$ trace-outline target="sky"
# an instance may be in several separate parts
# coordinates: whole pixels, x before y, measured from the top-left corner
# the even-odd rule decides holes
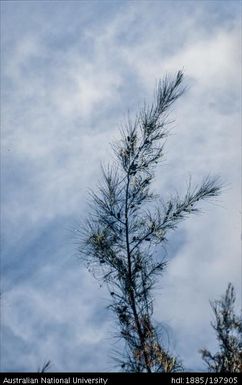
[[[167,329],[170,350],[182,358],[186,370],[206,370],[198,351],[203,346],[216,352],[216,340],[210,325],[213,316],[208,301],[222,296],[228,283],[232,281],[237,293],[236,309],[241,307],[241,253],[240,244],[241,188],[240,133],[241,111],[240,74],[241,52],[241,3],[237,1],[154,1],[150,0],[132,1],[1,1],[1,46],[2,50],[1,91],[2,112],[1,117],[1,231],[2,237],[1,262],[1,371],[36,371],[47,359],[52,361],[51,371],[119,371],[112,358],[113,350],[120,348],[113,336],[115,332],[115,322],[107,307],[110,302],[106,291],[84,268],[78,255],[78,239],[74,233],[88,213],[88,191],[96,185],[100,177],[100,164],[113,161],[110,143],[119,136],[119,128],[129,112],[133,117],[145,101],[150,102],[158,80],[167,74],[173,75],[180,69],[184,70],[186,91],[171,111],[171,131],[166,143],[166,161],[158,168],[154,187],[164,199],[174,192],[184,193],[189,177],[195,185],[208,174],[220,176],[224,184],[223,192],[216,201],[202,204],[200,214],[187,219],[169,236],[167,246],[168,265],[155,290],[155,319]]]

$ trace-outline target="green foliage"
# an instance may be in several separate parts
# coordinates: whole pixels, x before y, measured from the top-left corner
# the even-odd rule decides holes
[[[121,337],[125,342],[126,349],[123,355],[119,360],[122,370],[134,372],[166,372],[183,370],[179,360],[171,355],[163,344],[161,336],[152,322],[153,306],[153,298],[152,291],[158,275],[162,274],[167,262],[164,258],[155,256],[154,247],[159,244],[165,242],[168,231],[176,228],[179,222],[192,213],[196,212],[198,203],[205,199],[217,196],[220,190],[218,180],[207,177],[203,180],[201,185],[193,188],[189,186],[187,192],[183,198],[172,196],[168,202],[160,203],[158,199],[151,191],[151,183],[154,177],[155,168],[162,159],[164,152],[164,140],[167,135],[167,113],[169,108],[183,93],[182,82],[183,74],[179,71],[173,80],[167,78],[158,84],[154,103],[150,106],[145,105],[141,112],[137,116],[134,122],[129,120],[121,132],[121,140],[113,146],[115,158],[115,163],[104,170],[102,183],[97,192],[91,194],[91,211],[88,219],[82,230],[82,238],[80,248],[81,255],[95,276],[107,284],[111,297],[112,303],[110,307],[117,317]]]
[[[207,365],[208,370],[212,372],[242,372],[242,318],[236,315],[234,310],[235,298],[234,288],[231,283],[229,283],[225,295],[219,300],[210,303],[215,316],[215,321],[211,324],[216,334],[219,347],[219,351],[214,355],[206,349],[201,349],[200,351],[203,359]]]

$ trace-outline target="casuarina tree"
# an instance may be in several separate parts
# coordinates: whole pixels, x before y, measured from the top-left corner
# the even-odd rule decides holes
[[[206,364],[208,371],[215,372],[242,372],[242,320],[241,316],[236,315],[234,307],[236,298],[233,285],[229,282],[225,295],[218,300],[211,302],[211,306],[215,317],[215,320],[211,324],[216,334],[217,340],[219,347],[219,351],[213,355],[213,354],[206,349],[202,349],[200,350],[202,357]]]
[[[153,103],[149,105],[145,104],[134,120],[129,119],[122,129],[120,141],[113,144],[114,156],[113,163],[102,170],[102,181],[97,190],[91,193],[91,204],[89,216],[81,230],[80,252],[89,269],[93,272],[96,277],[106,284],[110,294],[111,302],[110,308],[114,313],[118,322],[120,335],[125,344],[124,350],[119,359],[122,371],[133,372],[170,372],[183,370],[178,359],[171,354],[153,320],[154,295],[152,290],[158,278],[164,271],[167,263],[158,246],[165,242],[168,232],[175,229],[179,223],[190,214],[197,212],[200,201],[217,196],[220,190],[220,186],[216,178],[207,177],[202,180],[200,185],[192,187],[190,183],[185,194],[181,197],[177,195],[171,196],[168,201],[164,201],[150,190],[156,166],[161,163],[164,153],[164,143],[168,133],[167,128],[167,119],[169,108],[183,94],[184,90],[182,86],[183,74],[179,71],[174,78],[167,77],[158,84]]]

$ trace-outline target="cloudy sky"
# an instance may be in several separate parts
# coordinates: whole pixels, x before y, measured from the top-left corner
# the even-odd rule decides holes
[[[172,117],[175,121],[166,145],[166,163],[157,171],[156,188],[164,198],[177,191],[184,192],[190,175],[195,184],[208,174],[221,176],[225,186],[222,195],[213,204],[207,203],[201,206],[202,214],[188,219],[170,236],[167,250],[170,263],[156,290],[155,320],[166,325],[170,336],[170,349],[180,355],[187,370],[204,369],[197,349],[205,346],[215,351],[216,342],[209,324],[212,316],[208,301],[221,295],[230,280],[236,287],[240,307],[241,279],[240,238],[240,62],[240,21],[241,3],[237,1],[124,1],[1,1],[2,35],[2,161],[1,166],[2,188],[2,236],[1,371],[36,371],[44,361],[50,359],[53,371],[117,371],[111,357],[111,350],[117,347],[112,339],[113,319],[106,308],[109,303],[107,293],[82,266],[77,254],[77,240],[73,231],[87,213],[88,188],[94,187],[100,175],[100,163],[112,160],[110,144],[118,135],[119,127],[128,112],[135,113],[145,100],[151,101],[155,84],[166,73],[173,74],[180,69],[184,69],[187,92],[173,108]]]

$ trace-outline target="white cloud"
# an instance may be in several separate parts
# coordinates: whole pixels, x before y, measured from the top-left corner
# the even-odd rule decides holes
[[[22,345],[17,344],[15,352],[8,351],[1,363],[5,366],[5,360],[16,354],[22,356],[20,349],[24,345],[25,353],[18,363],[23,370],[36,370],[43,361],[50,359],[54,365],[53,369],[59,371],[83,370],[92,369],[91,359],[94,353],[98,361],[98,367],[101,371],[107,365],[109,344],[107,340],[108,332],[112,326],[111,319],[105,311],[106,301],[102,300],[98,303],[92,300],[94,294],[101,299],[101,292],[87,273],[66,267],[65,271],[56,265],[49,265],[40,270],[30,282],[22,283],[14,287],[4,295],[4,309],[2,313],[2,326],[8,329],[16,339],[20,340]],[[85,362],[86,367],[82,363],[86,356],[90,362]],[[98,345],[98,351],[92,352]],[[6,340],[3,332],[3,342]]]
[[[234,282],[238,290],[240,285],[239,266],[240,162],[239,105],[238,101],[240,69],[239,64],[239,34],[236,16],[232,22],[219,22],[212,26],[206,24],[210,6],[201,5],[188,15],[186,6],[175,13],[171,6],[155,2],[144,2],[138,6],[136,2],[124,6],[120,12],[113,11],[105,21],[85,25],[75,33],[76,40],[63,50],[54,46],[45,32],[44,23],[40,30],[27,30],[5,46],[4,71],[6,78],[4,85],[5,98],[3,120],[3,196],[4,204],[3,219],[6,235],[6,244],[17,251],[24,244],[28,255],[43,228],[48,229],[56,219],[75,222],[83,215],[88,187],[93,187],[99,176],[99,162],[111,159],[109,143],[117,134],[117,129],[127,106],[132,108],[152,96],[154,83],[165,72],[173,73],[184,67],[187,83],[191,86],[175,108],[176,126],[167,142],[167,160],[163,168],[158,171],[156,187],[165,196],[171,191],[183,189],[190,173],[196,183],[209,172],[220,175],[227,186],[216,207],[203,205],[205,213],[186,222],[182,227],[186,241],[177,252],[161,282],[162,290],[157,301],[157,318],[171,324],[174,329],[178,351],[183,353],[186,366],[200,365],[197,350],[203,342],[210,343],[210,317],[208,299],[221,295],[228,280]],[[43,280],[38,286],[33,276],[7,293],[9,304],[5,311],[4,322],[8,323],[11,333],[29,346],[35,340],[36,346],[19,359],[18,366],[35,368],[36,357],[45,358],[46,349],[58,369],[79,370],[79,345],[90,346],[90,354],[100,346],[109,326],[109,319],[101,329],[90,323],[90,317],[96,318],[97,305],[93,303],[99,295],[92,282],[71,263],[64,280],[58,281],[56,273],[52,273],[53,262],[58,263],[57,250],[53,250],[48,266],[39,273]],[[38,341],[40,318],[48,328],[47,340]],[[56,15],[51,15],[47,25],[50,34],[52,20],[55,34],[60,33],[63,25],[54,23]],[[64,364],[64,354],[59,348],[59,339],[74,362]],[[61,329],[55,334],[53,325],[65,326],[70,334],[61,336]],[[90,370],[95,366],[89,358],[83,365]],[[73,296],[70,288],[74,281],[79,291]],[[11,351],[10,338],[5,342]],[[10,261],[14,270],[14,261],[9,254]],[[170,242],[177,242],[175,233]],[[91,52],[86,53],[86,44]],[[77,13],[82,11],[79,5]],[[60,260],[65,257],[60,253]]]

